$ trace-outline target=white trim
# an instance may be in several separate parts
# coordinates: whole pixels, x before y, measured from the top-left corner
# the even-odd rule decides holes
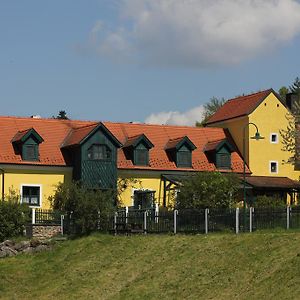
[[[23,194],[22,196],[23,190],[24,185],[26,187],[39,187],[40,189],[40,198],[39,202],[40,202],[38,206],[28,206],[31,208],[41,208],[42,206],[42,185],[40,184],[26,184],[22,183],[20,186],[20,201],[22,204]]]
[[[279,141],[279,137],[278,133],[270,133],[270,143],[273,144],[278,144]],[[275,135],[276,137],[276,141],[274,141],[276,142],[272,141],[272,136]]]
[[[278,174],[279,170],[277,169],[279,168],[278,161],[269,161],[269,170],[270,174]],[[271,169],[271,164],[274,163],[276,164],[276,172],[272,172]]]

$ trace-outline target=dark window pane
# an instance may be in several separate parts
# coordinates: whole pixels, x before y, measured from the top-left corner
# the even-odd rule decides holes
[[[134,207],[137,209],[143,209],[152,208],[154,204],[154,191],[135,191],[134,194]]]
[[[192,163],[192,155],[191,151],[178,151],[177,156],[177,166],[180,167],[191,167]]]
[[[105,145],[93,145],[89,148],[88,153],[88,158],[94,160],[111,160],[111,150]]]
[[[39,206],[40,204],[40,187],[24,186],[22,188],[22,202],[27,204],[35,206]]]
[[[135,165],[148,165],[148,150],[146,149],[136,149],[135,152]]]
[[[271,171],[272,173],[276,173],[277,171],[277,163],[275,162],[271,162]]]
[[[229,153],[227,154],[223,153],[219,153],[218,155],[217,153],[217,168],[223,168],[227,169],[231,168],[231,157]]]

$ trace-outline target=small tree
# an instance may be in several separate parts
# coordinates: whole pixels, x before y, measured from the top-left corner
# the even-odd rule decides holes
[[[300,80],[297,76],[295,80],[293,83],[289,88],[291,92],[299,95],[300,93]]]
[[[65,110],[60,110],[57,116],[55,116],[57,117],[53,116],[54,119],[62,119],[69,120],[69,117],[68,119],[67,114]]]
[[[29,213],[30,211],[28,205],[24,204],[20,204],[19,197],[16,191],[11,189],[8,195],[5,195],[5,200],[0,202],[0,242],[8,238],[14,237],[22,235],[26,225],[30,220]]]
[[[205,105],[204,103],[204,109],[203,118],[201,122],[196,122],[196,126],[198,127],[202,127],[213,114],[227,101],[223,98],[220,99],[216,97],[212,97]]]
[[[62,183],[58,184],[54,195],[49,198],[53,209],[61,210],[65,212],[69,221],[72,223],[72,233],[79,234],[87,234],[99,228],[99,224],[103,230],[110,214],[113,210],[115,206],[115,193],[112,191],[92,190],[77,182],[73,182],[71,183]]]
[[[278,91],[279,95],[280,95],[281,99],[285,101],[286,100],[286,96],[289,92],[289,90],[286,86],[282,86]]]
[[[177,208],[181,209],[184,208],[193,208],[197,209],[210,208],[225,208],[234,207],[236,202],[235,200],[239,185],[239,180],[237,176],[233,173],[227,174],[222,174],[218,172],[200,172],[196,174],[188,177],[188,179],[184,181],[177,198]]]

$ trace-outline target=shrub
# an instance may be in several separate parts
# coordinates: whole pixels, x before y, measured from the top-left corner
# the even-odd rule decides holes
[[[30,211],[28,205],[24,204],[20,204],[19,200],[19,196],[14,191],[10,191],[9,195],[6,195],[4,201],[0,201],[0,242],[6,239],[22,235],[26,225],[30,220]]]
[[[277,207],[284,207],[286,206],[286,202],[282,199],[278,197],[272,197],[264,195],[262,196],[257,196],[256,201],[255,199],[253,207],[260,208]]]
[[[196,174],[191,176],[190,176],[184,181],[177,198],[177,208],[193,208],[197,209],[210,208],[226,208],[235,206],[235,197],[238,190],[239,184],[239,180],[236,175],[231,173],[224,175],[218,172],[200,172]]]
[[[60,183],[57,187],[54,196],[50,196],[50,201],[53,208],[65,212],[66,216],[66,222],[69,222],[69,232],[78,235],[87,234],[101,227],[100,229],[104,229],[108,219],[111,213],[114,209],[115,199],[115,195],[113,191],[91,190],[77,182],[71,183]],[[100,220],[99,217],[99,212],[100,214]]]

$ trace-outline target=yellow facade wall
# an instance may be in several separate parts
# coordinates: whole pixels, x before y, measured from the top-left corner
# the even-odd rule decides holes
[[[70,182],[72,177],[72,170],[60,170],[58,171],[49,169],[45,170],[14,169],[5,170],[4,177],[4,194],[8,196],[10,189],[14,189],[20,196],[21,194],[22,185],[35,186],[40,186],[41,192],[40,208],[45,209],[50,209],[50,203],[48,199],[49,196],[53,195],[57,184],[61,182]],[[2,190],[2,177],[1,179],[1,192]],[[2,173],[1,177],[4,175]]]
[[[286,117],[289,112],[273,93],[271,93],[249,116],[249,122],[254,122],[258,127],[260,133],[265,139],[257,141],[253,139],[249,140],[250,167],[253,175],[266,176],[285,176],[294,179],[299,179],[300,171],[295,171],[293,165],[286,163],[291,155],[289,152],[283,150],[282,138],[279,131],[288,127],[288,121]],[[271,172],[270,166],[271,162],[277,162],[278,168],[278,172]],[[278,143],[271,143],[271,134],[277,134],[278,138]],[[254,136],[256,131],[254,126],[249,126],[250,136]]]
[[[279,176],[288,177],[292,179],[299,180],[300,172],[294,170],[294,166],[286,163],[291,154],[283,150],[282,138],[280,135],[280,130],[286,129],[288,125],[287,114],[289,113],[285,106],[281,103],[275,95],[271,92],[251,114],[242,117],[213,124],[212,127],[217,127],[228,128],[241,154],[243,154],[243,128],[245,128],[245,159],[253,175],[260,176]],[[247,126],[248,123],[253,123],[257,125],[260,135],[265,138],[260,140],[251,139],[251,137],[255,136],[256,130],[255,126],[251,124]],[[271,162],[278,162],[278,173],[271,172],[270,167]],[[277,134],[278,138],[278,143],[271,143],[271,134]]]
[[[122,187],[122,191],[119,196],[120,204],[122,206],[134,206],[134,198],[133,198],[135,190],[146,190],[155,191],[155,202],[160,206],[164,205],[163,204],[164,190],[164,186],[163,182],[161,178],[161,172],[145,172],[145,173],[130,171],[118,171],[118,178],[119,186],[123,184],[127,185]],[[174,205],[174,200],[170,192],[166,193],[166,206],[170,207]]]

